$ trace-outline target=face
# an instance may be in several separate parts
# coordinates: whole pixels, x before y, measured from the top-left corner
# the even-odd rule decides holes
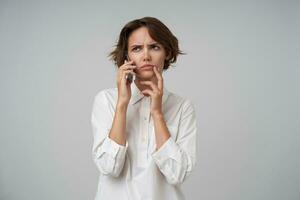
[[[166,53],[164,47],[160,44],[151,38],[146,27],[141,27],[132,32],[128,39],[128,52],[129,60],[132,60],[137,67],[135,71],[137,78],[141,80],[151,80],[156,76],[153,70],[153,67],[156,66],[161,74],[163,68],[166,57]],[[149,66],[143,66],[145,65],[151,65]]]

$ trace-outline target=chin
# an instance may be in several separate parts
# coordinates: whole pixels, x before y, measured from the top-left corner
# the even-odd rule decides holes
[[[153,71],[143,71],[145,72],[141,72],[138,77],[141,79],[147,80],[151,80],[155,74],[154,73]]]

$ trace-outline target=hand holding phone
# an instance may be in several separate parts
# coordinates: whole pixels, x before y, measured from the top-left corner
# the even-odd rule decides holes
[[[128,83],[131,84],[133,80],[133,74],[127,74],[126,77],[125,77]],[[126,61],[130,61],[128,55],[126,55]]]
[[[131,84],[133,80],[133,75],[131,74],[127,74],[125,78],[126,78],[127,82]]]

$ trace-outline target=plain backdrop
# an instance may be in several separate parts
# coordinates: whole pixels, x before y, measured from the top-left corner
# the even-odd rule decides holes
[[[182,187],[188,199],[209,200],[299,200],[300,169],[299,86],[300,64],[299,60],[300,10],[300,1],[110,1],[16,1],[0,0],[0,111],[1,115],[0,138],[0,200],[83,200],[93,199],[96,192],[98,177],[98,171],[92,160],[91,152],[92,134],[90,119],[93,100],[97,92],[106,88],[116,87],[116,68],[107,56],[115,44],[121,29],[128,21],[146,16],[156,17],[166,24],[177,37],[181,48],[187,54],[178,57],[178,62],[168,71],[164,73],[165,86],[171,91],[192,100],[197,111],[198,137],[197,166],[191,177],[186,180]]]

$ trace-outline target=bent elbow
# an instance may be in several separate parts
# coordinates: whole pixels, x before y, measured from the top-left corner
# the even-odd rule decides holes
[[[181,172],[176,175],[177,174],[172,174],[171,177],[168,177],[167,180],[168,183],[175,186],[179,186],[179,185],[183,184],[190,175],[192,171],[184,170],[181,171]]]
[[[166,177],[167,181],[170,185],[177,186],[181,185],[185,180],[186,174],[187,173],[183,172],[177,175],[173,174],[172,175],[171,177],[167,177],[167,179]]]
[[[113,162],[108,162],[102,159],[98,160],[95,160],[96,165],[100,173],[104,175],[111,176],[116,178],[120,176],[121,172],[122,172],[123,166],[122,167],[117,165],[117,163]]]

